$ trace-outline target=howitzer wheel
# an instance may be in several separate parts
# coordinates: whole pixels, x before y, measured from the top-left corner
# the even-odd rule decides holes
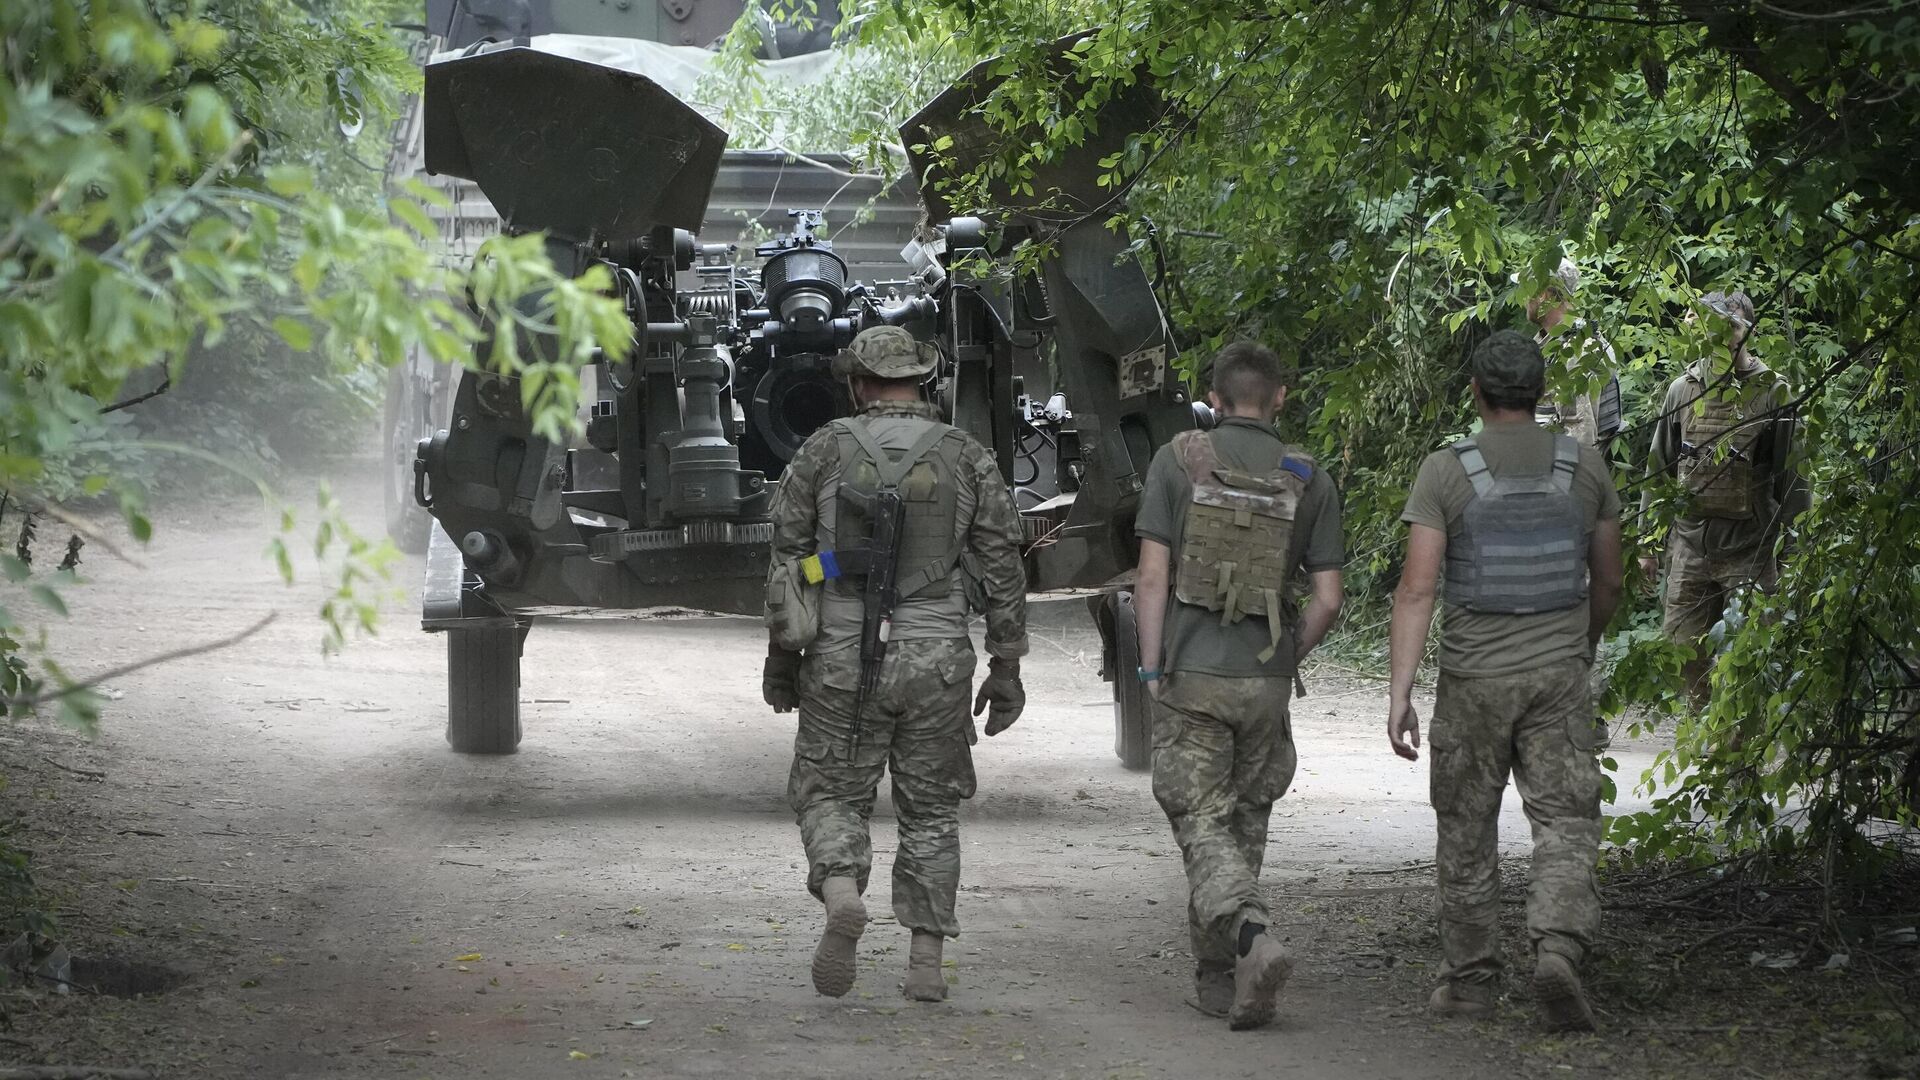
[[[521,738],[519,699],[521,660],[526,628],[506,627],[448,631],[448,705],[447,742],[456,753],[506,754],[515,752]]]
[[[1151,702],[1146,688],[1137,677],[1140,660],[1133,596],[1129,590],[1107,595],[1113,619],[1113,643],[1115,663],[1113,686],[1116,735],[1115,750],[1124,768],[1137,771],[1149,769],[1152,763]]]

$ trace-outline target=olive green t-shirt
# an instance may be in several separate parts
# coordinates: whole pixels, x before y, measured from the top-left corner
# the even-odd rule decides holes
[[[1220,614],[1169,597],[1159,669],[1231,677],[1290,677],[1296,672],[1292,636],[1285,633],[1272,658],[1263,664],[1258,657],[1272,642],[1267,618],[1251,615],[1223,627]],[[1313,572],[1340,569],[1345,559],[1338,490],[1325,472],[1316,465],[1295,511],[1289,557],[1302,583]],[[1161,448],[1151,463],[1135,525],[1136,535],[1168,546],[1174,568],[1179,565],[1180,543],[1191,498],[1191,484],[1171,444]],[[1274,473],[1289,450],[1268,424],[1229,416],[1211,434],[1221,467],[1259,476]],[[1143,664],[1154,667],[1154,658],[1143,658]]]
[[[1454,675],[1479,677],[1515,674],[1571,658],[1591,659],[1588,640],[1589,605],[1586,600],[1562,611],[1519,615],[1468,611],[1450,602],[1445,604],[1439,653],[1440,670]],[[1443,449],[1428,456],[1421,468],[1400,519],[1446,532],[1449,546],[1462,542],[1463,514],[1475,492],[1453,450]],[[1483,428],[1475,437],[1488,466],[1497,477],[1510,469],[1533,475],[1550,470],[1554,435],[1529,420],[1496,423]],[[1593,447],[1581,446],[1573,493],[1583,510],[1590,533],[1597,521],[1618,519],[1621,507],[1603,458]]]

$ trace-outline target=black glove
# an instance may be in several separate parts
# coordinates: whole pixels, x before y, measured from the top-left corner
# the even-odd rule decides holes
[[[984,731],[989,736],[996,735],[1013,725],[1024,709],[1025,697],[1019,673],[1019,660],[995,658],[989,661],[989,674],[978,690],[975,700],[973,713],[976,717],[991,704],[991,712]]]
[[[800,702],[798,686],[802,657],[800,653],[785,650],[771,644],[763,668],[762,698],[777,713],[791,712],[798,708]]]

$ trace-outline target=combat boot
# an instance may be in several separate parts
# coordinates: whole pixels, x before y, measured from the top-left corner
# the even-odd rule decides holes
[[[844,877],[828,877],[822,884],[822,898],[826,906],[826,925],[812,961],[811,974],[814,986],[820,994],[832,997],[843,996],[852,988],[856,973],[856,945],[867,924],[867,914],[855,880]]]
[[[1430,1012],[1439,1016],[1478,1019],[1490,1015],[1493,1009],[1493,987],[1487,984],[1444,981],[1436,988],[1430,997],[1428,1007]]]
[[[905,996],[915,1001],[928,1002],[944,1001],[947,996],[947,985],[942,970],[942,954],[944,939],[941,934],[915,929],[912,934],[907,974],[903,986]]]
[[[1245,953],[1237,960],[1234,971],[1234,994],[1228,1017],[1230,1030],[1245,1030],[1264,1026],[1273,1020],[1277,1011],[1276,998],[1292,970],[1293,960],[1281,944],[1263,931],[1253,937]]]
[[[1201,1013],[1214,1018],[1227,1018],[1234,1000],[1234,978],[1232,970],[1223,968],[1198,968],[1195,973],[1194,996],[1189,999],[1189,1004]]]
[[[1537,954],[1533,982],[1534,993],[1549,1027],[1557,1031],[1596,1031],[1596,1019],[1586,998],[1574,962],[1559,953],[1542,949]]]

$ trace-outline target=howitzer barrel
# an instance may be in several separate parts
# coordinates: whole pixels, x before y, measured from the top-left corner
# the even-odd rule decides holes
[[[659,225],[694,230],[700,228],[727,140],[726,133],[644,75],[513,45],[435,61],[426,68],[426,169],[475,181],[512,230],[542,230],[571,241],[638,236]]]

